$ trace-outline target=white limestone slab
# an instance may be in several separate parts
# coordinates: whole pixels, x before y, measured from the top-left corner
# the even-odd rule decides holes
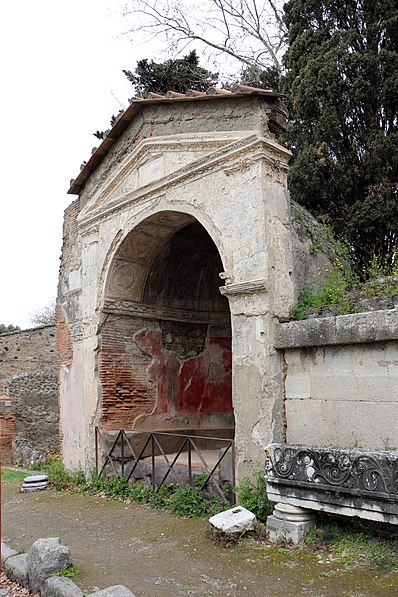
[[[48,475],[46,474],[40,474],[38,475],[34,475],[24,478],[24,483],[38,483],[46,481],[48,481]]]
[[[237,506],[235,507],[212,516],[209,521],[213,526],[227,533],[240,533],[252,530],[256,527],[257,521],[254,514],[242,506]]]

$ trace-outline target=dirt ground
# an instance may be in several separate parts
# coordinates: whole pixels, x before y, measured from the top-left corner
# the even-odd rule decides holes
[[[178,519],[167,513],[116,501],[111,502],[95,497],[49,491],[19,494],[20,483],[14,482],[2,486],[2,536],[11,547],[27,551],[35,540],[41,537],[59,537],[62,543],[70,547],[74,565],[81,571],[73,580],[87,593],[116,584],[124,584],[138,597],[175,597],[184,595],[229,597],[294,597],[300,595],[315,597],[386,597],[398,595],[398,573],[384,575],[371,570],[347,570],[340,563],[321,560],[314,554],[293,552],[287,553],[276,547],[238,546],[234,548],[214,547],[208,536],[209,523],[205,520],[191,519]]]

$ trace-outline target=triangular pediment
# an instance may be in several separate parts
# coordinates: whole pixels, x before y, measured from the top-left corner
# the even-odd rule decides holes
[[[144,193],[149,186],[158,184],[173,175],[192,167],[200,161],[222,149],[253,134],[247,131],[233,131],[235,132],[185,134],[143,139],[132,150],[125,158],[122,163],[117,164],[86,204],[80,215],[80,221],[93,216],[124,201],[131,194],[139,194],[140,190]]]

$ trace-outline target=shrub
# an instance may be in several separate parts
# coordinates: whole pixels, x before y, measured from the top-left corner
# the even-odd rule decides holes
[[[48,455],[46,464],[44,468],[48,475],[50,484],[53,486],[56,491],[60,491],[70,486],[72,479],[71,475],[67,472],[62,461],[59,451]]]
[[[198,517],[205,516],[207,512],[207,501],[202,492],[196,488],[188,485],[181,488],[177,488],[168,500],[168,507],[179,516]]]
[[[333,307],[333,314],[340,315],[354,313],[358,310],[355,303],[358,299],[392,295],[398,294],[398,264],[388,265],[383,264],[379,256],[374,255],[367,265],[362,270],[359,277],[353,271],[353,267],[349,264],[344,264],[339,258],[335,259],[332,267],[325,270],[327,277],[322,286],[318,289],[317,284],[309,285],[301,291],[298,301],[292,308],[290,314],[291,318],[295,320],[301,320],[306,318],[309,310],[315,310]],[[321,278],[322,272],[319,268],[315,278]]]
[[[252,482],[248,477],[244,477],[239,484],[233,489],[239,499],[240,504],[255,514],[258,521],[265,522],[268,515],[272,514],[273,508],[273,503],[268,500],[266,490],[266,481],[264,471],[261,470],[254,473]]]

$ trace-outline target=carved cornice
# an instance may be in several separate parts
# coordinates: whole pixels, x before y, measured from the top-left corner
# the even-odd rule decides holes
[[[245,169],[255,162],[264,159],[268,165],[267,173],[279,183],[287,170],[287,164],[291,154],[288,150],[269,138],[261,137],[256,133],[252,133],[231,143],[224,144],[219,149],[197,159],[179,169],[144,186],[122,195],[113,199],[109,205],[101,203],[100,207],[91,212],[83,213],[79,222],[80,227],[91,225],[97,221],[105,219],[114,213],[127,208],[130,204],[144,200],[149,200],[153,196],[165,191],[165,189],[185,183],[188,178],[194,180],[218,169],[227,168],[232,168],[232,172],[236,165],[230,161],[235,161],[237,167],[241,168],[240,163],[250,150],[250,160],[246,160],[244,164]],[[140,143],[135,151],[142,153],[143,147]]]
[[[225,296],[241,294],[252,294],[258,292],[263,292],[267,290],[268,284],[266,279],[259,279],[261,280],[256,280],[239,283],[231,283],[224,286],[220,287],[220,292]]]
[[[323,493],[328,496],[329,501],[334,498],[342,500],[344,495],[359,497],[369,500],[385,500],[398,502],[398,452],[393,452],[321,447],[287,446],[280,444],[271,444],[267,449],[268,454],[267,463],[267,480],[270,485],[281,486],[281,490],[287,497],[290,490],[294,494],[301,490],[307,490],[310,494],[315,492],[318,496]]]
[[[225,324],[230,322],[230,316],[228,312],[212,312],[184,310],[161,307],[130,301],[111,300],[107,299],[104,303],[102,311],[108,314],[112,314],[149,319],[175,321],[191,323]]]
[[[166,152],[180,152],[186,150],[187,148],[191,151],[204,150],[211,152],[243,137],[243,134],[235,133],[231,135],[227,135],[224,133],[203,133],[201,134],[184,134],[142,139],[133,149],[115,175],[105,182],[95,194],[92,198],[94,202],[99,201],[104,204],[106,200],[117,188],[126,177],[136,168],[149,162],[152,154],[157,154],[158,158]]]

